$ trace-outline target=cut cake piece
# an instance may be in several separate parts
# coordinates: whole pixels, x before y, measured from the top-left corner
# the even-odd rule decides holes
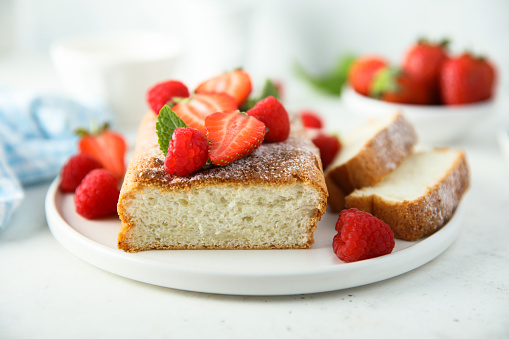
[[[411,153],[417,141],[417,136],[413,127],[400,113],[370,121],[352,132],[343,141],[343,146],[341,151],[326,171],[325,178],[329,194],[328,200],[331,211],[337,212],[344,208],[345,202],[345,197],[355,189],[374,185],[395,169],[407,155]]]
[[[118,248],[130,252],[157,249],[286,249],[309,248],[313,242],[313,234],[317,222],[325,212],[327,193],[318,150],[309,139],[305,138],[303,130],[292,125],[292,135],[284,142],[263,144],[250,155],[224,167],[215,167],[182,177],[167,174],[163,169],[164,157],[159,148],[155,130],[156,116],[150,112],[143,119],[140,126],[136,146],[123,183],[118,204],[118,211],[121,221],[121,229],[118,236]]]
[[[468,165],[463,151],[445,148],[411,154],[403,160],[399,167],[374,186],[358,189],[346,197],[346,207],[359,209],[372,214],[387,223],[393,231],[396,238],[411,241],[417,240],[438,230],[449,220],[469,186],[470,178]]]

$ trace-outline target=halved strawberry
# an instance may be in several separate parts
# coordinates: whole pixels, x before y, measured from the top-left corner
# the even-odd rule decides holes
[[[78,146],[81,152],[89,154],[102,164],[103,167],[113,173],[116,177],[120,179],[124,176],[125,170],[125,164],[126,142],[122,135],[109,130],[108,124],[104,124],[99,130],[89,132],[80,128],[77,132],[81,137]]]
[[[250,76],[246,71],[240,70],[235,70],[230,72],[221,74],[202,83],[196,88],[195,93],[226,93],[233,97],[236,101],[238,106],[245,102],[252,89],[252,84]]]
[[[263,141],[265,130],[265,124],[257,119],[236,111],[232,112],[219,112],[209,115],[205,120],[205,124],[207,131],[207,135],[209,142],[209,159],[214,165],[221,166],[225,166],[239,159],[248,155],[258,148]]]
[[[213,93],[209,94],[195,94],[188,99],[184,99],[172,108],[179,118],[182,119],[187,126],[199,130],[202,134],[206,135],[206,131],[204,121],[207,116],[213,113],[227,111],[232,111],[237,109],[237,105],[234,99],[229,95],[222,93]]]

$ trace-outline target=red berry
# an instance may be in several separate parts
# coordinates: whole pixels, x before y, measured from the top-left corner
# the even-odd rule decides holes
[[[341,148],[341,144],[338,138],[334,136],[327,135],[323,133],[318,133],[312,140],[315,145],[319,148],[322,165],[324,170],[330,165],[340,150]]]
[[[478,102],[490,99],[493,95],[496,73],[492,64],[487,60],[483,58],[475,58],[470,54],[466,53],[458,57],[447,60],[442,66],[440,76],[440,81],[441,95],[443,103],[447,105],[454,105]]]
[[[255,118],[239,112],[238,110],[233,112],[219,112],[209,115],[205,120],[205,124],[207,131],[207,135],[209,142],[209,158],[214,165],[221,166],[225,166],[239,159],[248,155],[262,144],[265,132],[265,127],[264,123]]]
[[[155,85],[148,90],[146,94],[146,100],[149,106],[154,113],[158,114],[163,106],[168,104],[172,106],[171,102],[175,98],[184,98],[189,97],[189,93],[188,89],[182,82],[171,80],[162,82]]]
[[[368,213],[352,208],[341,212],[336,225],[336,230],[338,233],[334,236],[333,243],[333,250],[340,260],[347,262],[352,262],[377,257],[391,253],[395,245],[394,234],[388,225],[379,219]]]
[[[363,95],[368,96],[369,94],[370,86],[375,73],[380,69],[388,65],[387,61],[377,56],[367,56],[356,59],[349,70],[348,80],[351,87],[357,92]]]
[[[233,111],[237,109],[237,103],[230,95],[223,93],[211,93],[207,94],[196,94],[174,106],[172,109],[179,118],[183,120],[186,126],[194,128],[201,132],[202,134],[206,135],[205,118],[209,115],[213,113],[227,111]]]
[[[309,110],[305,110],[300,113],[301,117],[304,127],[311,128],[317,128],[319,129],[323,127],[322,119],[321,118],[316,112]]]
[[[77,213],[88,219],[95,219],[117,214],[117,204],[119,196],[118,181],[117,177],[112,173],[104,169],[95,169],[85,176],[83,180],[76,190],[74,198]]]
[[[109,130],[107,124],[100,129],[101,130],[89,132],[84,130],[79,130],[78,132],[81,136],[81,138],[78,145],[81,152],[89,154],[102,164],[103,167],[111,172],[120,179],[124,176],[125,170],[125,155],[127,146],[125,140],[121,134]]]
[[[61,171],[61,181],[59,187],[61,191],[66,192],[74,192],[81,182],[86,175],[93,170],[103,167],[96,159],[89,155],[85,153],[80,153],[71,157],[66,163],[63,167]]]
[[[290,125],[288,113],[282,104],[273,96],[269,96],[256,103],[254,107],[246,112],[247,114],[263,122],[268,130],[265,135],[264,142],[280,142],[284,141],[288,138],[290,131]]]
[[[176,128],[173,133],[172,138],[169,143],[168,152],[165,160],[164,167],[165,171],[170,174],[175,174],[180,176],[184,176],[192,173],[202,168],[206,163],[208,156],[208,145],[206,137],[199,131],[193,128]]]
[[[245,102],[252,89],[252,84],[250,76],[248,73],[242,70],[236,70],[231,72],[221,74],[203,82],[195,90],[196,93],[224,93],[229,95],[235,99],[238,106]]]
[[[434,103],[432,90],[427,85],[399,69],[388,67],[384,67],[377,71],[373,78],[370,89],[370,95],[383,101],[396,103],[422,105],[429,105]]]
[[[407,52],[403,61],[402,68],[407,75],[415,79],[428,89],[431,93],[433,103],[437,104],[440,102],[439,91],[439,76],[442,65],[447,59],[447,49],[448,41],[446,40],[439,43],[433,43],[422,40],[410,48]]]

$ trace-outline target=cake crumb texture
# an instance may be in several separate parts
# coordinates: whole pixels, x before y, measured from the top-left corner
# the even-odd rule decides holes
[[[159,148],[155,131],[156,116],[149,112],[141,122],[136,146],[124,180],[118,205],[118,210],[122,225],[118,240],[119,249],[133,252],[149,249],[257,249],[280,248],[309,248],[313,242],[313,231],[325,211],[327,192],[318,150],[299,127],[292,123],[292,135],[284,142],[263,144],[251,154],[225,167],[215,167],[182,177],[168,174],[164,171],[164,157]]]

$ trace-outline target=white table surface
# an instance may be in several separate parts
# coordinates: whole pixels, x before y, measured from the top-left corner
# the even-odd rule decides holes
[[[507,124],[509,112],[507,101],[501,100],[501,113],[455,146],[466,150],[472,174],[471,188],[462,203],[466,206],[462,230],[456,242],[440,256],[431,262],[406,274],[375,284],[327,293],[274,297],[250,297],[217,295],[187,292],[154,286],[126,279],[101,270],[82,261],[63,248],[52,235],[46,222],[43,202],[50,182],[26,188],[26,197],[9,224],[0,234],[0,338],[137,338],[141,337],[158,338],[317,338],[328,337],[363,338],[367,335],[396,338],[509,338],[509,221],[506,213],[509,208],[509,163],[505,162],[496,143],[495,131],[502,124]],[[6,84],[21,87],[31,84],[52,89],[58,88],[57,80],[47,62],[30,59],[0,58],[0,79]],[[329,111],[338,107],[328,99],[319,99],[310,106],[323,110],[328,118],[337,113]]]

